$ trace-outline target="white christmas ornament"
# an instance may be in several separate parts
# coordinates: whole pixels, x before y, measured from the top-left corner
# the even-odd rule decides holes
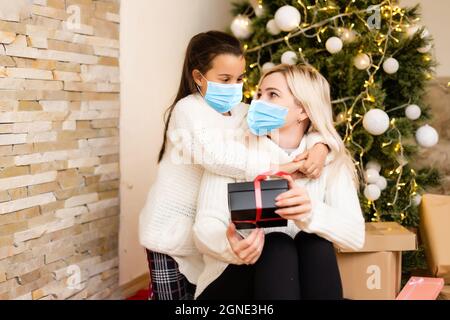
[[[416,139],[419,145],[426,148],[432,147],[438,143],[439,137],[438,132],[432,127],[428,125],[424,125],[417,130],[416,135]]]
[[[274,19],[270,19],[266,25],[266,28],[268,32],[272,35],[278,35],[281,31],[281,29],[279,29]]]
[[[275,64],[271,62],[266,62],[262,67],[262,71],[265,73],[266,72],[276,66],[275,65]]]
[[[399,68],[399,64],[397,60],[396,59],[391,57],[391,58],[386,59],[383,64],[383,69],[386,73],[391,74],[393,74],[397,72]]]
[[[281,57],[281,61],[283,64],[294,65],[297,63],[298,59],[297,55],[295,52],[291,51],[287,51],[283,53]]]
[[[254,8],[255,15],[258,17],[261,17],[265,12],[265,10],[263,6],[258,4],[258,6],[257,4]]]
[[[285,5],[277,10],[274,18],[277,25],[279,29],[283,31],[288,32],[293,30],[298,27],[301,21],[301,19],[300,12],[295,7],[287,5]]]
[[[370,58],[367,54],[361,53],[355,57],[354,62],[355,67],[360,70],[365,70],[369,67],[371,63]]]
[[[364,116],[363,121],[363,126],[370,134],[375,135],[380,135],[384,133],[389,127],[389,116],[383,110],[379,109],[372,109],[367,112]]]
[[[429,44],[424,47],[419,48],[416,50],[420,53],[425,53],[429,52],[432,47],[432,46],[433,45]]]
[[[369,184],[375,184],[378,180],[380,176],[378,171],[374,169],[367,169],[366,172],[366,179]]]
[[[343,43],[341,39],[337,37],[330,37],[326,42],[326,48],[332,55],[341,51],[343,46]]]
[[[356,32],[353,30],[348,29],[344,28],[341,28],[340,33],[339,33],[342,40],[347,43],[350,43],[354,41],[356,37]]]
[[[237,15],[234,19],[231,25],[231,30],[234,36],[239,39],[245,39],[249,38],[253,31],[252,30],[251,25],[251,21],[248,16],[241,15]]]
[[[381,191],[379,187],[375,184],[370,184],[366,186],[364,190],[364,195],[368,200],[372,201],[376,201],[380,197],[381,193]]]
[[[369,169],[374,169],[378,172],[382,171],[381,170],[381,165],[376,161],[373,160],[369,161],[366,165],[366,170]]]
[[[417,194],[413,197],[413,201],[414,205],[419,206],[421,202],[422,198],[423,197],[419,194]]]
[[[387,181],[385,177],[381,176],[380,175],[378,179],[375,183],[379,188],[381,190],[385,190],[387,186]]]
[[[421,115],[421,110],[419,106],[412,104],[414,105],[409,105],[405,110],[405,114],[408,119],[413,120],[417,120]]]

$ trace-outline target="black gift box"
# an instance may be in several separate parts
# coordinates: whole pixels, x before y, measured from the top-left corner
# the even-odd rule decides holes
[[[257,227],[261,228],[287,226],[287,221],[274,212],[278,208],[275,204],[275,198],[280,194],[288,191],[288,182],[284,179],[278,179],[274,180],[261,180],[261,190],[262,210],[261,219],[268,219],[276,218],[276,220],[262,221],[258,221],[257,223],[239,222],[240,221],[256,221],[256,206],[254,182],[232,183],[228,183],[228,202],[231,218],[237,229],[253,229]]]

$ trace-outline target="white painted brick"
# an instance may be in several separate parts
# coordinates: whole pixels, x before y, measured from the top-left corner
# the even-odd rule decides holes
[[[72,131],[76,130],[76,121],[72,121],[74,120],[70,121],[64,121],[62,125],[62,128],[63,130]]]
[[[120,75],[118,67],[109,66],[93,65],[87,66],[89,65],[83,65],[81,68],[81,77],[84,82],[105,82],[120,83]]]
[[[117,163],[108,163],[110,164],[105,164],[97,166],[95,169],[95,174],[103,174],[108,173],[119,172],[119,164]]]
[[[57,171],[49,171],[47,172],[41,173],[33,175],[26,175],[11,177],[0,179],[0,190],[5,190],[17,188],[25,186],[40,184],[51,182],[56,180],[57,176]]]
[[[77,206],[79,207],[75,207],[69,208],[59,209],[55,211],[55,216],[59,218],[63,219],[71,217],[75,217],[83,214],[88,212],[88,208],[87,210],[86,206]]]
[[[7,55],[12,56],[27,58],[36,59],[40,54],[39,49],[35,48],[27,47],[20,47],[8,45],[6,47],[5,45]]]
[[[105,47],[119,49],[120,45],[119,40],[100,37],[88,36],[79,35],[79,37],[75,37],[74,40],[75,43],[84,44],[95,46]]]
[[[0,90],[23,90],[25,86],[25,80],[21,79],[7,78],[0,78]]]
[[[96,193],[89,193],[91,194],[86,194],[72,197],[66,200],[65,201],[64,207],[67,208],[78,206],[98,201],[98,194]]]
[[[95,55],[102,56],[117,58],[119,58],[119,50],[115,49],[108,48],[102,47],[94,46],[94,51]]]
[[[42,105],[44,111],[51,112],[65,112],[69,110],[69,106],[70,102],[68,101],[46,101],[42,100],[38,102]]]
[[[89,212],[95,212],[112,207],[120,205],[119,204],[119,198],[110,198],[112,199],[107,199],[99,201],[100,202],[92,203],[87,205],[89,210]]]
[[[101,111],[101,112],[93,110],[93,111],[84,112],[76,111],[72,111],[67,119],[68,120],[85,120],[104,119],[110,119],[119,118],[120,112],[119,114],[119,110],[107,111]],[[1,115],[0,118],[1,120]]]
[[[0,203],[0,215],[3,214],[21,210],[23,209],[30,208],[35,206],[47,204],[56,201],[54,194],[50,192],[50,193],[41,194],[36,196],[25,198],[15,200],[6,202]]]
[[[92,167],[100,164],[100,159],[97,157],[92,157],[90,158],[86,158],[70,160],[68,162],[68,168],[75,168],[88,167]]]
[[[66,22],[63,22],[62,25],[62,29],[66,31],[68,31],[79,34],[90,35],[94,35],[94,30],[93,26],[82,24],[78,24],[80,25],[73,27],[75,26],[70,25]]]
[[[121,22],[120,21],[120,15],[115,13],[107,12],[106,13],[106,20],[117,23]]]
[[[27,245],[24,244],[26,243],[19,243],[16,247],[15,245],[11,246],[0,247],[0,260],[16,255],[17,255],[24,252],[28,249]]]
[[[41,225],[36,227],[28,229],[24,231],[18,232],[14,234],[14,241],[16,244],[19,243],[32,239],[38,238],[42,236],[45,232],[46,231],[46,227],[45,225]]]
[[[114,259],[109,260],[93,266],[89,268],[89,274],[90,276],[94,276],[100,273],[115,267],[118,266],[118,258],[114,258]]]
[[[25,80],[24,87],[25,90],[44,90],[51,91],[62,90],[63,88],[63,83],[60,81],[56,81],[36,80]]]
[[[49,80],[53,80],[53,75],[51,71],[28,68],[7,68],[7,73],[8,77],[15,78],[37,79]]]
[[[54,72],[53,70],[54,79],[57,80],[68,81],[72,81],[77,82],[82,81],[79,73],[71,72],[59,71],[55,70]]]
[[[31,47],[45,49],[49,48],[48,47],[48,42],[46,37],[33,36],[29,36],[28,39],[28,45]]]
[[[0,134],[0,145],[5,145],[22,144],[26,143],[26,134]]]
[[[96,138],[88,139],[88,142],[89,146],[94,147],[108,146],[117,145],[119,144],[119,137],[108,137],[104,138]]]
[[[120,175],[120,173],[118,172],[114,172],[110,173],[102,174],[100,180],[101,182],[106,181],[115,180],[119,179]]]
[[[75,221],[73,217],[69,217],[64,219],[59,219],[55,221],[48,224],[46,232],[49,233],[64,229],[71,227],[74,225]]]
[[[53,131],[51,132],[47,132],[31,133],[27,135],[27,143],[31,143],[48,142],[52,142],[57,141],[57,132]]]
[[[16,165],[26,165],[38,163],[49,162],[59,160],[67,160],[68,158],[68,151],[64,150],[62,151],[58,151],[41,153],[37,153],[26,155],[16,156],[14,159]]]
[[[48,121],[37,121],[35,122],[15,123],[13,125],[13,131],[14,133],[33,132],[43,132],[51,130],[52,126],[52,122]]]
[[[118,101],[82,101],[81,104],[81,109],[82,111],[101,110],[118,110],[120,107],[120,102]]]
[[[78,53],[72,52],[67,52],[52,50],[39,50],[36,56],[39,59],[55,60],[67,62],[74,62],[84,64],[98,64],[98,58],[97,56]]]
[[[114,154],[118,154],[119,152],[119,146],[110,146],[106,147],[99,147],[92,150],[91,153],[92,156],[97,156]]]
[[[12,32],[0,31],[0,43],[7,44],[9,44],[13,42],[16,38],[16,34]]]

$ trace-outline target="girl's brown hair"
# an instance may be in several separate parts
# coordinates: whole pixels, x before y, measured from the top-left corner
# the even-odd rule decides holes
[[[237,56],[242,56],[244,52],[241,44],[237,38],[219,31],[209,31],[207,32],[198,34],[191,39],[188,45],[185,56],[181,79],[177,95],[170,107],[166,111],[164,116],[165,120],[164,139],[159,154],[158,163],[162,160],[165,150],[167,137],[167,133],[169,124],[173,110],[177,102],[191,94],[197,92],[197,87],[192,75],[193,70],[198,69],[203,75],[211,69],[214,58],[221,54],[231,54]]]

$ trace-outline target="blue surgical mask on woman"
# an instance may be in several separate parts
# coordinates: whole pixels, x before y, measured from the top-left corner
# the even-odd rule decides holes
[[[286,117],[288,113],[288,109],[284,107],[262,100],[252,100],[247,116],[247,121],[250,131],[254,134],[258,136],[269,134],[271,130],[277,129],[284,126],[286,122]]]
[[[231,84],[223,84],[214,82],[207,80],[202,74],[202,76],[207,82],[207,90],[204,96],[205,101],[215,110],[220,113],[226,113],[233,109],[237,105],[242,101],[243,95],[243,83]]]

